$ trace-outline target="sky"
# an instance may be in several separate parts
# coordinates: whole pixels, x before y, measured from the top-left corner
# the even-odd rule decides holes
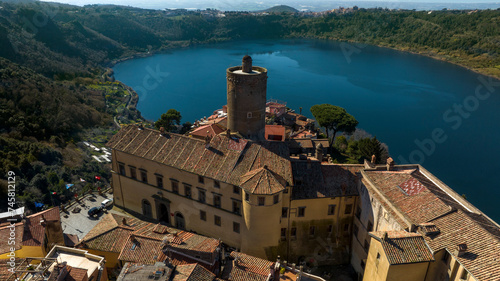
[[[348,7],[356,5],[365,8],[380,7],[398,9],[398,8],[407,9],[428,10],[432,9],[436,10],[444,8],[455,9],[484,9],[488,8],[493,9],[500,8],[500,0],[415,0],[407,1],[395,0],[373,1],[343,0],[243,0],[150,0],[146,1],[142,0],[42,0],[48,2],[57,2],[71,4],[81,6],[89,4],[112,4],[130,6],[153,9],[178,8],[198,9],[215,8],[221,10],[254,10],[265,9],[277,5],[288,5],[300,10],[322,11],[339,7],[339,6]]]

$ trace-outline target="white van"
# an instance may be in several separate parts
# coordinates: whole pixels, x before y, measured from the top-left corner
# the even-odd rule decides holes
[[[102,201],[101,206],[104,208],[106,208],[112,205],[113,203],[113,199],[104,199],[106,200]]]

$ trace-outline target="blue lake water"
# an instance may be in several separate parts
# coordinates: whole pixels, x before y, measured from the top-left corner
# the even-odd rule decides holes
[[[285,101],[288,107],[297,110],[302,106],[304,114],[312,117],[309,108],[314,104],[329,103],[343,107],[359,121],[359,127],[374,135],[389,146],[390,153],[397,163],[419,163],[460,194],[466,194],[467,199],[496,221],[500,223],[500,209],[496,206],[500,199],[500,149],[500,81],[483,76],[455,65],[421,56],[382,48],[317,40],[262,41],[242,41],[193,47],[123,62],[114,66],[115,78],[134,88],[140,95],[138,108],[146,119],[156,120],[171,107],[179,110],[183,117],[182,122],[193,121],[211,113],[226,103],[226,67],[241,65],[241,59],[246,53],[253,58],[253,64],[268,68],[268,82],[267,97]]]

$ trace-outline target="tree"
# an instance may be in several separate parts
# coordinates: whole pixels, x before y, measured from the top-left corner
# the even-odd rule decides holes
[[[350,133],[354,132],[359,122],[343,108],[329,104],[313,105],[310,110],[313,115],[320,126],[325,128],[326,134],[329,139],[329,144],[331,148],[332,145],[335,138],[336,133],[341,131],[349,134]],[[333,130],[332,139],[329,138],[329,132]]]
[[[159,130],[162,127],[164,127],[166,131],[167,131],[171,132],[176,130],[176,126],[174,125],[179,125],[180,123],[181,117],[182,119],[180,112],[174,109],[169,109],[166,113],[162,114],[160,118],[155,122],[155,128]]]

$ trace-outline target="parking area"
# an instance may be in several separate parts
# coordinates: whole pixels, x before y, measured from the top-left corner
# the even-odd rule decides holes
[[[100,206],[102,201],[106,199],[111,199],[113,198],[112,194],[108,193],[104,193],[100,195],[96,193],[95,194],[87,195],[82,199],[81,199],[79,204],[74,204],[69,207],[66,212],[61,212],[61,220],[63,231],[64,233],[69,234],[77,235],[80,240],[108,213],[110,212],[113,206],[108,207],[94,217],[89,217],[88,212],[90,208]]]

